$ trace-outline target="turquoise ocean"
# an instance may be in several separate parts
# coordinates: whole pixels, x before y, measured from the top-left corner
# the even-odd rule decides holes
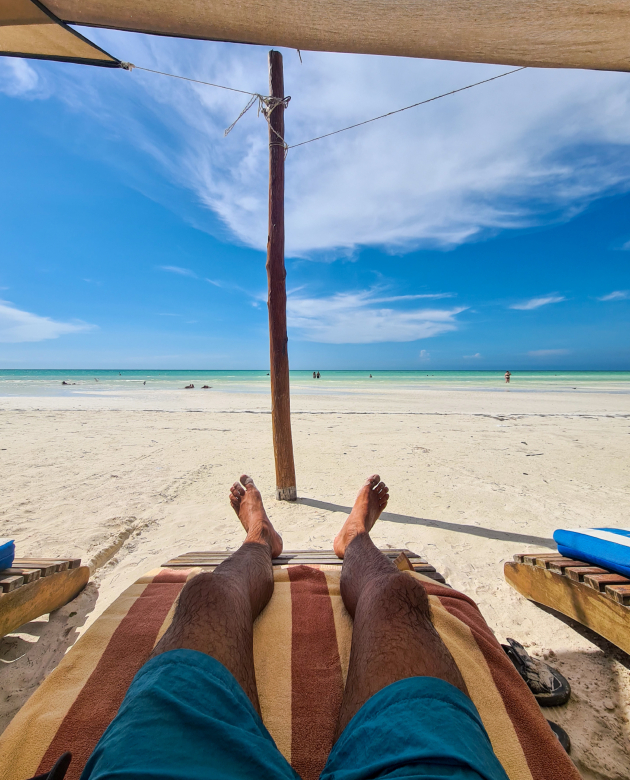
[[[96,391],[125,392],[160,390],[178,390],[191,383],[197,388],[207,385],[224,392],[264,392],[270,383],[267,370],[172,370],[64,370],[58,369],[40,370],[0,369],[0,396],[43,396],[73,394]],[[430,389],[477,390],[505,390],[503,371],[439,371],[426,369],[406,371],[322,371],[320,380],[312,379],[312,371],[290,371],[292,390],[299,392],[342,392],[346,390]],[[514,371],[509,390],[518,391],[589,391],[630,393],[630,371]]]

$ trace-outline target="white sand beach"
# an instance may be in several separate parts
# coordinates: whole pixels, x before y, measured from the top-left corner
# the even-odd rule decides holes
[[[243,471],[253,476],[261,490],[270,516],[284,538],[285,548],[329,548],[364,478],[377,471],[390,487],[390,504],[372,534],[378,546],[406,547],[426,557],[454,587],[474,598],[499,639],[514,637],[536,654],[550,659],[569,680],[574,691],[569,705],[544,713],[565,728],[573,741],[572,756],[585,779],[627,779],[630,765],[630,671],[628,657],[585,630],[579,631],[523,599],[503,581],[503,563],[518,552],[556,550],[551,537],[557,527],[626,526],[630,515],[630,394],[599,389],[557,390],[394,389],[362,387],[300,392],[293,397],[293,430],[299,499],[296,503],[276,502],[268,394],[261,391],[240,392],[137,389],[132,392],[95,389],[62,395],[0,397],[0,472],[2,476],[0,536],[14,538],[20,556],[79,556],[93,568],[93,582],[76,602],[28,630],[1,640],[0,729],[4,727],[35,687],[86,627],[137,577],[176,554],[196,550],[236,549],[244,534],[227,500],[229,486]]]

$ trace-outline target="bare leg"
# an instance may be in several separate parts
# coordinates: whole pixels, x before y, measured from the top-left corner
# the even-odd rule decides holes
[[[226,667],[238,681],[256,709],[260,713],[253,659],[253,622],[268,602],[273,592],[272,557],[279,555],[282,550],[282,541],[266,515],[260,494],[250,477],[242,475],[241,484],[235,483],[230,490],[230,501],[247,533],[244,545],[211,573],[201,573],[188,582],[182,590],[172,624],[154,650],[153,656],[175,649],[193,649],[212,656]]]
[[[349,669],[337,730],[338,738],[350,720],[367,700],[384,687],[401,679],[417,676],[427,676],[441,678],[468,694],[464,681],[451,655],[432,624],[427,594],[420,582],[402,572],[376,548],[369,536],[369,532],[385,507],[388,499],[388,489],[374,474],[360,491],[352,511],[334,543],[335,552],[344,559],[341,580],[341,595],[354,623]]]

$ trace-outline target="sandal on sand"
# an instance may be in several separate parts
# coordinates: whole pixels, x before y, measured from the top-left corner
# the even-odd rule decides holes
[[[69,752],[64,752],[59,758],[49,772],[31,778],[31,780],[64,780],[68,767],[72,759],[72,754]]]
[[[570,738],[565,730],[556,723],[551,721],[547,721],[551,729],[554,733],[567,754],[570,754],[571,746]]]
[[[507,638],[509,645],[501,645],[534,695],[540,706],[544,707],[564,705],[569,699],[571,694],[570,684],[560,672],[542,661],[530,657],[523,646],[515,640]]]

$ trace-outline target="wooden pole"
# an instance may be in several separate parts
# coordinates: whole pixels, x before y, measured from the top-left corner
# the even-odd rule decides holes
[[[285,150],[281,141],[284,137],[284,103],[277,103],[269,115],[269,226],[267,252],[268,302],[270,345],[270,369],[273,437],[276,475],[276,499],[281,500],[296,500],[297,496],[291,427],[288,346],[286,304],[286,272],[284,262],[284,198]],[[283,64],[281,52],[271,50],[269,54],[269,68],[270,96],[284,100]]]

